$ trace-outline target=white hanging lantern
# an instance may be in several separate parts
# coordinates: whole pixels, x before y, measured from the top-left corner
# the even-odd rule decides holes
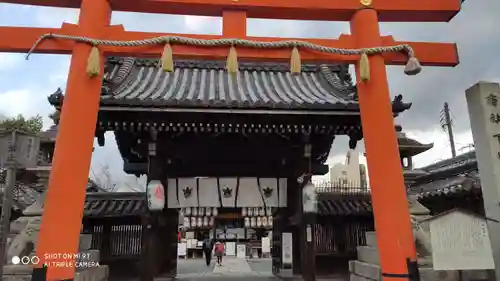
[[[265,209],[261,207],[260,209],[259,207],[259,216],[264,216],[265,214]]]
[[[198,217],[197,220],[197,226],[199,226],[199,227],[203,226],[203,218],[202,217]]]
[[[209,220],[209,225],[212,226],[214,225],[214,217],[210,217]]]
[[[191,227],[196,227],[197,226],[196,221],[196,217],[191,217]]]
[[[267,217],[262,217],[262,225],[265,227],[269,226],[268,225]]]
[[[245,217],[247,216],[247,209],[248,208],[244,207],[242,209],[242,216]]]
[[[250,227],[250,218],[249,217],[245,217],[244,219],[244,223],[245,227],[248,227],[246,228]]]
[[[247,213],[247,215],[251,217],[252,215],[253,217],[253,208],[248,208]]]
[[[191,208],[189,207],[184,209],[185,211],[185,215],[187,216],[191,216]]]
[[[302,190],[303,212],[306,213],[317,213],[317,196],[316,189],[314,185],[310,180],[304,187]]]
[[[205,208],[204,207],[200,207],[199,210],[199,214],[200,216],[204,216],[205,214]]]
[[[160,181],[156,180],[151,180],[148,184],[146,188],[148,207],[149,210],[153,211],[157,211],[162,210],[165,206],[165,197],[164,188]]]
[[[187,228],[191,227],[190,226],[190,218],[188,217],[184,217],[184,219],[183,226]]]
[[[268,223],[269,227],[272,227],[273,225],[273,217],[272,216],[268,216]]]
[[[259,208],[258,207],[254,207],[253,214],[254,216],[258,216],[259,214]]]
[[[256,222],[257,227],[262,227],[262,221],[261,217],[257,217],[256,221],[257,223]]]
[[[208,207],[205,209],[205,212],[207,216],[211,216],[212,214],[212,208]]]
[[[255,217],[251,217],[250,220],[250,226],[252,227],[256,227],[256,218]]]
[[[198,216],[199,212],[197,211],[199,211],[197,207],[192,207],[192,212],[193,216]]]
[[[271,207],[267,207],[266,210],[266,215],[268,216],[272,215],[272,208]]]
[[[218,214],[218,210],[215,206],[212,210],[213,216],[217,216]]]
[[[204,216],[206,217],[203,217],[203,224],[204,228],[206,226],[208,226],[208,217]]]

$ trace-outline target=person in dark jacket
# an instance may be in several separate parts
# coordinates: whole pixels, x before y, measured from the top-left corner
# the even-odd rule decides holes
[[[209,266],[210,266],[211,261],[212,257],[213,243],[211,239],[207,238],[203,241],[203,251],[205,255],[206,261],[206,265]]]

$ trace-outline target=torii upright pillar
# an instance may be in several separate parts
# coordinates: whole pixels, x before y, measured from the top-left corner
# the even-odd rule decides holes
[[[411,226],[405,187],[393,118],[392,108],[384,59],[381,55],[369,56],[371,77],[368,83],[361,82],[357,85],[368,170],[370,177],[371,194],[380,259],[383,280],[417,280],[410,277],[411,272],[418,274],[418,269],[416,253]],[[351,21],[351,31],[358,48],[367,48],[381,45],[377,11],[368,7],[356,12]],[[356,65],[356,76],[360,77],[360,66]]]
[[[102,63],[100,73],[97,77],[91,78],[85,74],[87,62],[92,46],[88,44],[76,43],[73,49],[66,89],[67,94],[64,98],[64,108],[61,112],[61,117],[52,166],[52,171],[49,181],[49,188],[46,195],[41,229],[38,240],[36,251],[41,260],[48,264],[47,281],[73,279],[75,269],[74,266],[64,266],[56,267],[51,263],[60,262],[73,262],[70,260],[45,258],[45,254],[74,253],[78,251],[79,243],[79,235],[81,228],[86,190],[81,187],[87,186],[93,148],[93,137],[95,133],[102,81],[102,77],[104,68]],[[108,1],[82,0],[78,23],[79,33],[94,37],[101,37],[102,33],[110,24],[112,10]],[[66,229],[62,234],[60,227],[52,227],[57,224]],[[104,58],[101,53],[101,63]]]
[[[372,0],[350,0],[336,1],[314,0],[247,0],[243,1],[221,0],[112,0],[4,0],[1,2],[71,8],[80,8],[79,25],[63,24],[62,28],[0,27],[0,52],[27,52],[72,54],[71,62],[54,159],[45,205],[37,251],[41,261],[49,264],[48,281],[72,279],[74,275],[74,267],[51,267],[49,262],[67,262],[64,258],[47,259],[45,255],[77,252],[85,194],[103,75],[103,54],[118,56],[149,56],[160,57],[165,47],[160,44],[145,46],[113,46],[104,44],[98,48],[101,52],[99,76],[90,78],[86,75],[87,58],[92,48],[89,44],[57,39],[46,39],[33,50],[33,43],[46,33],[119,41],[138,40],[167,35],[147,32],[128,32],[119,26],[110,26],[111,2],[114,11],[119,11],[212,16],[222,16],[226,24],[222,36],[169,34],[200,39],[227,39],[235,36],[252,41],[269,42],[287,40],[299,40],[292,38],[268,38],[244,36],[246,17],[255,18],[337,21],[350,21],[352,35],[342,35],[337,39],[308,39],[304,41],[331,48],[352,49],[363,49],[376,46],[383,47],[405,44],[412,46],[422,65],[435,66],[454,66],[459,63],[455,43],[396,42],[391,36],[381,36],[379,32],[379,21],[393,22],[404,21],[449,21],[460,11],[460,0]],[[412,279],[416,262],[416,256],[394,127],[385,64],[400,65],[406,63],[407,57],[402,52],[370,55],[371,80],[358,82],[358,92],[371,186],[383,281],[395,281]],[[227,58],[228,46],[201,47],[189,45],[172,45],[174,58],[215,59]],[[238,60],[290,61],[290,49],[254,49],[238,45]],[[309,62],[358,63],[359,56],[326,53],[301,49],[301,60]],[[355,70],[360,75],[360,64]],[[235,26],[229,29],[228,22]],[[226,13],[235,10],[239,13]]]

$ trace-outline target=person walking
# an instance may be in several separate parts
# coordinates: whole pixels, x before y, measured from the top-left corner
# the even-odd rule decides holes
[[[206,261],[206,265],[209,266],[210,266],[211,261],[212,257],[213,244],[211,239],[207,238],[203,241],[203,251],[205,255]]]
[[[217,264],[220,266],[222,266],[222,258],[224,254],[224,244],[220,242],[216,242],[215,247],[215,254],[217,258]]]

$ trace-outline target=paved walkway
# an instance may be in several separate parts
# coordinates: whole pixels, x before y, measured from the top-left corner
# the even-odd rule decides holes
[[[252,273],[253,272],[246,260],[246,259],[242,258],[230,257],[224,257],[223,260],[222,265],[216,265],[213,270],[212,274],[219,275],[224,275],[224,276],[237,274],[242,275],[248,275]]]
[[[212,270],[207,270],[203,272],[189,273],[184,273],[178,272],[177,279],[188,279],[190,280],[194,278],[212,278],[217,279],[229,277],[231,278],[266,277],[273,277],[271,272],[254,270],[249,264],[246,259],[234,257],[230,257],[224,256],[222,266],[214,265]],[[215,264],[215,260],[212,260],[213,264]]]

